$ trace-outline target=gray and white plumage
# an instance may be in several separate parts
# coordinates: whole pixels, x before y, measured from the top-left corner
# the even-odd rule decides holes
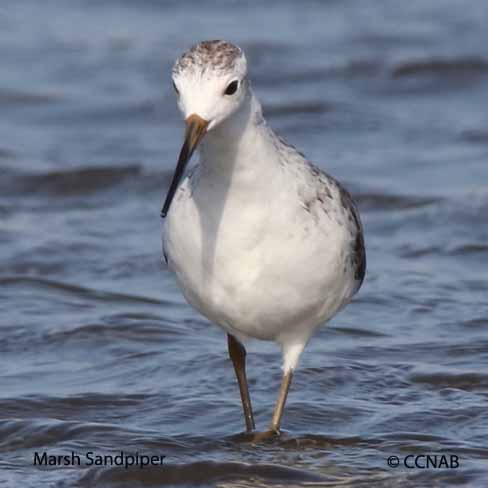
[[[285,372],[294,369],[307,342],[317,327],[331,318],[350,301],[363,282],[366,266],[363,232],[359,213],[350,194],[333,178],[312,164],[292,146],[286,143],[269,128],[247,78],[247,62],[241,49],[224,41],[207,41],[194,47],[180,57],[173,70],[173,79],[179,94],[178,104],[186,120],[196,115],[208,124],[200,146],[200,161],[179,185],[164,223],[163,234],[164,253],[187,300],[205,316],[242,341],[251,338],[275,341],[282,346]],[[233,95],[226,95],[226,87],[237,79],[239,88]]]

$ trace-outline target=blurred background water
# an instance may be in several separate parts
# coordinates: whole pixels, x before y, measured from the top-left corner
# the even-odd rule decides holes
[[[485,0],[329,1],[278,2],[79,0],[1,0],[0,17],[0,486],[352,486],[357,487],[484,486],[488,485],[488,316],[487,293],[488,249],[488,9]],[[161,263],[160,207],[182,139],[182,125],[171,88],[170,69],[175,58],[196,41],[221,37],[239,44],[247,53],[252,81],[270,124],[307,156],[346,184],[360,205],[366,234],[369,273],[358,298],[311,341],[295,378],[284,419],[285,434],[279,439],[257,446],[239,442],[233,436],[243,430],[240,400],[223,333],[186,305],[171,275]],[[142,470],[72,467],[40,468],[32,465],[34,451],[115,453],[121,449],[166,455],[165,466]],[[280,379],[280,353],[272,344],[251,343],[248,371],[258,426],[263,429],[270,419]],[[388,468],[388,455],[433,454],[459,455],[459,469]]]

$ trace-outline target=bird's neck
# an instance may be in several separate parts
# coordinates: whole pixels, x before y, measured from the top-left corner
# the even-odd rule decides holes
[[[214,129],[208,133],[202,142],[200,163],[203,174],[214,179],[223,178],[244,183],[254,184],[258,181],[273,173],[278,165],[275,148],[273,143],[275,136],[264,121],[260,104],[250,89],[248,95],[238,110]]]

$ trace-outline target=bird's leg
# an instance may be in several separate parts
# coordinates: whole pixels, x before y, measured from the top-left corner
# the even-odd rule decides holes
[[[279,433],[280,425],[291,381],[293,373],[290,368],[283,376],[283,377],[274,411],[270,427],[270,430],[274,432]]]
[[[248,387],[246,375],[245,365],[246,351],[243,345],[232,335],[228,334],[228,347],[229,355],[233,363],[239,386],[243,408],[247,432],[251,432],[255,427],[250,397]]]
[[[261,432],[253,432],[250,439],[253,442],[262,442],[274,438],[280,434],[280,424],[288,392],[292,377],[292,368],[284,374],[279,392],[271,423],[268,430]]]

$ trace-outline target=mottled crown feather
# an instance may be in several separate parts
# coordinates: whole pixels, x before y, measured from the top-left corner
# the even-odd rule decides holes
[[[173,68],[173,75],[177,76],[183,72],[188,70],[204,72],[209,69],[218,73],[222,73],[232,71],[235,67],[238,60],[244,58],[244,54],[240,48],[229,42],[222,40],[212,40],[200,42],[192,47],[178,58]]]

